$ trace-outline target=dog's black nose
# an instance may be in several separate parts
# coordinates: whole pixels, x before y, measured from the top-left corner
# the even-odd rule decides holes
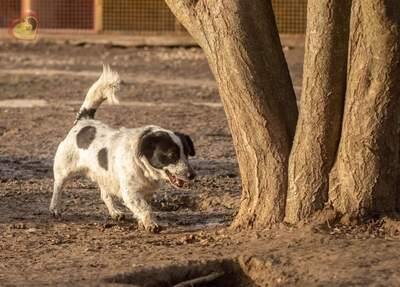
[[[192,171],[193,172],[189,172],[187,177],[188,177],[189,180],[193,180],[196,176],[196,173]]]

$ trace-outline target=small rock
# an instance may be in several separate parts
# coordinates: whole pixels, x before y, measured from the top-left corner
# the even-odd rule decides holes
[[[254,238],[256,239],[260,239],[261,237],[260,233],[256,232],[255,231]]]
[[[193,234],[190,234],[186,235],[178,241],[180,241],[180,243],[185,244],[191,244],[195,242],[196,240],[196,236]]]
[[[115,224],[107,222],[108,223],[104,223],[102,226],[103,229],[107,229],[112,227],[116,225]]]

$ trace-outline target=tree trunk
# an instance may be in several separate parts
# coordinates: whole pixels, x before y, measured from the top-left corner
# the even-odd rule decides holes
[[[316,211],[322,209],[328,198],[328,191],[329,173],[334,162],[340,138],[341,124],[344,99],[346,88],[348,39],[349,35],[349,24],[351,5],[351,0],[308,0],[307,29],[305,47],[305,56],[303,78],[303,84],[298,123],[289,162],[289,186],[288,190],[285,221],[293,223],[310,216]]]
[[[287,189],[286,221],[295,222],[308,217],[324,207],[325,202],[334,209],[332,213],[358,217],[393,212],[400,201],[396,184],[400,175],[400,127],[400,63],[400,1],[394,0],[309,0],[305,64],[300,116],[290,160],[289,156],[297,118],[297,109],[294,93],[278,35],[270,1],[260,0],[165,0],[172,11],[202,47],[218,84],[221,98],[232,134],[240,169],[243,187],[241,206],[232,227],[260,227],[281,221],[284,217]],[[349,13],[351,1],[351,18]]]
[[[287,163],[297,118],[297,111],[295,95],[279,38],[270,1],[257,0],[207,1],[187,1],[165,0],[172,11],[197,41],[204,50],[219,87],[219,92],[227,117],[238,159],[242,182],[242,199],[239,212],[233,224],[234,227],[262,226],[283,221],[287,186]]]
[[[400,113],[400,68],[399,64],[400,46],[399,30],[400,12],[400,3],[396,0],[354,0],[352,15],[351,44],[349,59],[349,72],[341,139],[337,159],[331,174],[329,196],[333,206],[339,213],[353,217],[361,217],[393,212],[395,208],[397,183],[399,163],[399,129],[397,125]]]

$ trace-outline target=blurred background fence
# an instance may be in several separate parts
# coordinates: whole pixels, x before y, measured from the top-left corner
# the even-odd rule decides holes
[[[179,24],[166,5],[163,0],[0,0],[0,28],[7,28],[11,22],[20,17],[28,10],[34,11],[39,19],[39,28],[45,31],[77,33],[85,32],[94,33],[116,32],[143,35],[181,35],[186,34],[185,29]],[[305,32],[307,0],[272,0],[279,31],[284,34],[301,34]]]

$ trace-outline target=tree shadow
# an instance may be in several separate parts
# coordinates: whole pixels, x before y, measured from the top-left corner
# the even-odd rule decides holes
[[[17,180],[26,180],[37,179],[52,178],[52,160],[45,158],[39,158],[31,156],[24,156],[20,157],[14,156],[0,156],[0,181]]]

